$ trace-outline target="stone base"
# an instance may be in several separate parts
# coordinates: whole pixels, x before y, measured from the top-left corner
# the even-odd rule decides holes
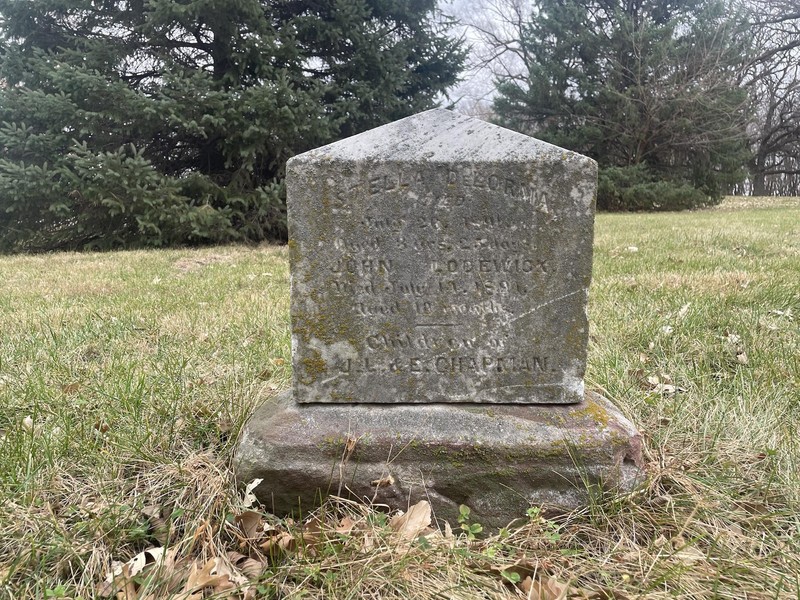
[[[587,503],[591,490],[630,491],[642,477],[642,439],[634,427],[607,399],[588,391],[583,402],[575,405],[352,405],[298,405],[288,392],[259,408],[244,430],[235,457],[236,478],[242,485],[260,477],[264,482],[253,491],[268,510],[278,515],[305,513],[316,507],[325,495],[341,495],[404,510],[423,498],[431,502],[435,518],[456,524],[460,503],[470,507],[472,520],[492,529],[504,526],[534,505],[568,511]]]

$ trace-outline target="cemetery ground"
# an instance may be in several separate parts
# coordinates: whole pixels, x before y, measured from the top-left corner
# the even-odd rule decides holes
[[[597,215],[594,274],[590,297],[591,335],[587,386],[608,396],[639,426],[646,443],[647,468],[641,488],[627,497],[595,494],[589,507],[566,515],[532,510],[507,529],[487,535],[466,514],[449,528],[428,529],[428,508],[420,503],[399,519],[342,499],[295,521],[278,521],[233,486],[230,456],[240,429],[255,407],[290,385],[287,249],[220,247],[210,249],[2,257],[0,270],[0,598],[366,598],[799,598],[800,586],[800,201],[735,199],[716,209],[686,213]]]

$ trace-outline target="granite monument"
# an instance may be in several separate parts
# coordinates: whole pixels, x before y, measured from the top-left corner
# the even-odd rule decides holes
[[[261,408],[245,429],[237,454],[237,476],[244,481],[257,477],[266,479],[256,491],[268,508],[280,514],[311,505],[325,493],[343,493],[400,508],[423,497],[431,500],[437,517],[454,519],[460,504],[467,504],[484,524],[504,525],[533,503],[571,509],[585,501],[588,485],[630,490],[640,472],[641,446],[637,430],[606,400],[584,389],[588,331],[586,307],[591,274],[597,164],[585,157],[473,118],[437,108],[294,157],[287,164],[293,373],[292,390]]]

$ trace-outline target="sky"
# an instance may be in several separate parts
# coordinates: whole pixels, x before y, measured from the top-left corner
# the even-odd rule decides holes
[[[453,16],[460,22],[459,26],[453,29],[453,35],[463,37],[470,52],[466,68],[462,75],[462,82],[453,88],[450,94],[450,100],[455,102],[458,111],[485,117],[491,109],[495,86],[495,71],[508,72],[520,72],[519,64],[512,52],[505,52],[498,55],[487,40],[487,34],[494,34],[503,40],[516,38],[513,27],[509,24],[509,15],[518,14],[526,16],[531,12],[529,0],[441,0],[440,8],[445,14]]]

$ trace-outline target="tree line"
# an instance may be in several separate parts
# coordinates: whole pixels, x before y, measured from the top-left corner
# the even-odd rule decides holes
[[[458,42],[447,35],[448,23],[436,10],[435,0],[69,0],[0,0],[0,78],[0,248],[28,250],[176,245],[281,239],[286,235],[283,177],[285,161],[295,154],[431,107],[437,97],[455,82],[465,55]]]
[[[484,5],[476,14],[493,16],[475,19],[470,26],[478,32],[483,61],[493,69],[497,90],[491,113],[500,123],[594,157],[600,164],[598,207],[613,210],[672,210],[716,203],[725,193],[800,195],[800,3],[793,0],[499,0]]]
[[[284,164],[292,155],[437,105],[457,81],[468,56],[465,40],[452,36],[453,20],[442,13],[433,0],[81,0],[0,0],[0,251],[33,251],[277,240],[286,238]],[[800,117],[797,70],[800,41],[800,5],[791,0],[499,0],[474,13],[495,16],[472,22],[495,73],[497,90],[490,115],[496,122],[594,157],[601,166],[597,206],[617,210],[689,208],[713,203],[732,189],[757,193],[797,193],[800,182]]]

